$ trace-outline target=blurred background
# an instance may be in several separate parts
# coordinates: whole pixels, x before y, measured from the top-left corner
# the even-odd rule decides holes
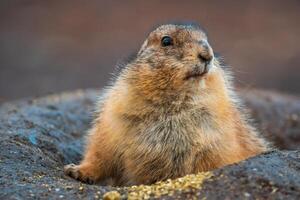
[[[289,93],[300,94],[300,0],[258,0],[254,1],[250,0],[239,1],[233,0],[209,0],[205,1],[195,0],[172,0],[132,1],[78,0],[0,0],[0,102],[12,100],[25,97],[45,95],[51,93],[82,88],[100,88],[107,84],[116,64],[138,49],[151,29],[161,23],[172,21],[197,21],[207,30],[210,41],[215,51],[219,52],[233,69],[236,75],[236,84],[241,87],[270,89]]]

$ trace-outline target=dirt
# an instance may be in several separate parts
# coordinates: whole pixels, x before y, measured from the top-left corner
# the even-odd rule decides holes
[[[253,90],[240,90],[242,96],[249,107],[249,111],[254,117],[258,127],[266,137],[273,141],[278,150],[264,154],[230,166],[210,172],[209,177],[200,174],[183,177],[179,182],[184,186],[171,188],[170,183],[176,184],[177,179],[160,183],[160,190],[168,189],[168,193],[156,194],[157,185],[131,188],[114,188],[109,186],[87,185],[64,176],[62,168],[64,164],[72,162],[77,163],[81,157],[84,141],[83,137],[91,122],[94,102],[96,97],[99,92],[95,90],[85,90],[49,96],[37,99],[30,99],[4,104],[0,107],[0,199],[102,199],[104,194],[108,199],[112,193],[117,199],[134,199],[132,192],[139,194],[147,188],[153,193],[142,197],[172,199],[188,199],[195,198],[218,199],[300,199],[300,101],[298,97],[284,95],[272,92]]]

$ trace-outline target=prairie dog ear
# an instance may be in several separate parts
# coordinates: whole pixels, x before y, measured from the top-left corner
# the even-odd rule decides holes
[[[148,43],[148,40],[144,41],[144,42],[140,49],[138,53],[138,56],[143,52],[146,47]]]

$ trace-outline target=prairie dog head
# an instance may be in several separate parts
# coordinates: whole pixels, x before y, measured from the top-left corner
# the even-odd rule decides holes
[[[187,74],[182,78],[186,79],[198,77],[203,75],[208,72],[211,67],[212,62],[214,57],[213,51],[207,40],[208,40],[206,34],[198,27],[190,25],[162,25],[149,34],[147,39],[144,43],[138,54],[141,58],[149,60],[153,65],[153,67],[159,67],[166,66],[170,69],[178,68],[185,69]]]
[[[190,94],[201,91],[201,87],[203,90],[208,86],[205,82],[209,74],[213,74],[218,63],[214,56],[213,50],[208,41],[207,35],[199,27],[191,25],[181,25],[167,24],[159,27],[150,33],[139,51],[135,60],[127,66],[126,78],[130,80],[130,84],[142,95],[151,99],[158,99],[161,97],[174,97],[179,96],[182,94]]]

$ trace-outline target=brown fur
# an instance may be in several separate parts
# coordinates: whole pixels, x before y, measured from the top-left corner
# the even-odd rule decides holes
[[[211,62],[208,74],[197,75],[197,70],[203,72],[205,65],[197,55],[213,55],[212,47],[205,48],[200,41],[207,41],[206,34],[197,27],[182,25],[163,25],[153,31],[143,45],[136,58],[125,67],[113,85],[107,89],[98,106],[100,110],[92,128],[89,132],[87,145],[84,157],[79,165],[72,164],[65,166],[65,173],[76,179],[89,183],[101,181],[111,177],[116,185],[149,184],[161,180],[183,176],[187,174],[211,170],[240,161],[268,150],[267,143],[262,139],[248,122],[240,110],[239,101],[231,87],[230,77],[215,57]],[[161,38],[166,35],[172,36],[174,45],[165,47],[161,47]],[[186,78],[191,74],[196,73],[196,77]]]

